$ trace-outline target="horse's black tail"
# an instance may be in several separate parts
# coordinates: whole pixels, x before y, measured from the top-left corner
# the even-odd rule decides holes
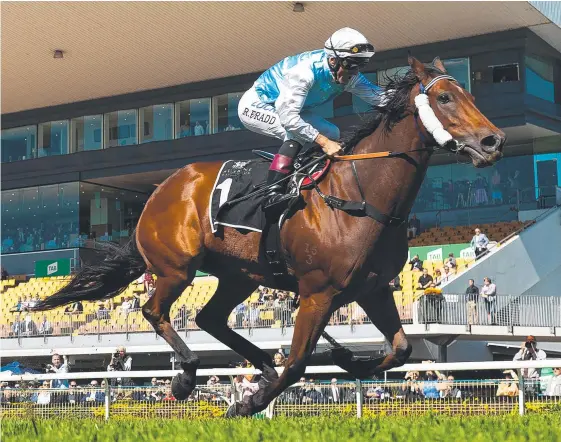
[[[91,301],[112,298],[122,293],[131,282],[142,274],[146,267],[145,263],[136,246],[136,231],[125,246],[120,246],[110,243],[98,243],[96,247],[106,254],[105,259],[96,265],[83,266],[67,285],[53,295],[42,301],[38,302],[32,310],[37,311],[47,310],[78,301]]]

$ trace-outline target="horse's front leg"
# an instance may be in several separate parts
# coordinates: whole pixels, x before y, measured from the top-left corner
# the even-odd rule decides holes
[[[374,324],[392,345],[392,353],[382,357],[357,357],[349,350],[335,343],[335,347],[332,351],[332,358],[335,363],[358,378],[367,378],[381,373],[391,368],[403,365],[411,354],[412,348],[406,339],[392,293],[388,285],[374,292],[366,290],[361,293],[357,301]]]
[[[308,295],[301,293],[299,310],[296,320],[290,355],[285,364],[285,369],[279,378],[275,379],[264,371],[259,382],[259,390],[251,396],[246,396],[243,402],[236,404],[228,412],[227,416],[249,416],[266,408],[271,401],[291,385],[298,381],[305,372],[306,365],[316,345],[319,338],[329,319],[331,311],[331,306],[334,294],[331,289],[325,292]]]

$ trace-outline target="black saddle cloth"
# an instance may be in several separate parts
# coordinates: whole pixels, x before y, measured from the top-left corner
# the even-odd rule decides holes
[[[262,159],[240,161],[230,160],[225,162],[220,170],[210,196],[210,220],[213,233],[217,231],[219,225],[232,227],[240,230],[262,232],[265,219],[264,214],[261,208],[262,192],[255,195],[248,195],[265,186],[270,161]],[[247,196],[250,196],[232,204],[229,202]]]

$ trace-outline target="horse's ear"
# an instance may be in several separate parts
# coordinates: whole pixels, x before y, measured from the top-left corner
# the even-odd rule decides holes
[[[434,58],[434,59],[432,62],[433,66],[439,70],[444,73],[448,73],[447,72],[442,62],[438,56]]]
[[[424,64],[409,54],[408,58],[408,62],[411,69],[415,74],[419,80],[425,79],[426,75]]]

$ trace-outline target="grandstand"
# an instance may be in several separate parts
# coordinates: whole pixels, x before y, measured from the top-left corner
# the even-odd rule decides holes
[[[51,295],[69,282],[70,276],[54,277],[32,277],[26,280],[9,279],[1,283],[2,293],[0,331],[2,338],[27,338],[39,336],[82,336],[92,334],[110,334],[154,332],[143,316],[139,308],[149,297],[142,276],[131,283],[119,296],[104,302],[83,302],[82,311],[70,313],[67,306],[43,313],[27,313],[23,307],[17,308],[19,302],[32,301],[37,295],[41,300]],[[232,328],[243,329],[261,328],[280,329],[291,327],[298,312],[290,301],[278,303],[279,291],[261,287],[245,300],[240,314],[237,308],[230,315],[229,324]],[[433,295],[441,296],[440,281],[436,281],[436,289],[418,290],[418,280],[421,272],[411,270],[412,265],[407,262],[399,276],[401,288],[393,293],[403,324],[414,324],[423,320],[420,316],[426,315],[424,302]],[[174,326],[179,330],[199,330],[193,319],[214,293],[220,281],[210,275],[195,278],[194,282],[186,289],[172,307],[171,316]],[[422,244],[438,248],[449,242],[468,241],[472,229],[468,227],[454,229],[448,228],[434,228],[422,233]],[[531,221],[503,223],[480,226],[495,242],[500,243],[535,223]],[[334,314],[328,325],[335,327],[349,325],[355,327],[369,322],[358,305],[354,303]],[[476,263],[474,256],[456,257],[457,267],[451,270],[450,278],[458,278]],[[444,268],[446,259],[424,259],[423,266],[432,275]],[[462,321],[463,314],[456,309],[448,312],[443,310],[441,322],[454,324]],[[22,326],[14,327],[16,323],[23,324],[26,315],[36,324],[36,329],[23,331]],[[38,327],[44,316],[51,325],[51,330],[39,332]],[[466,305],[462,290],[454,292],[446,291],[449,301],[451,296],[461,297],[461,305]],[[134,298],[138,300],[135,308],[123,308],[123,303]],[[552,318],[551,325],[555,326],[557,320]],[[153,277],[157,286],[157,276]]]

